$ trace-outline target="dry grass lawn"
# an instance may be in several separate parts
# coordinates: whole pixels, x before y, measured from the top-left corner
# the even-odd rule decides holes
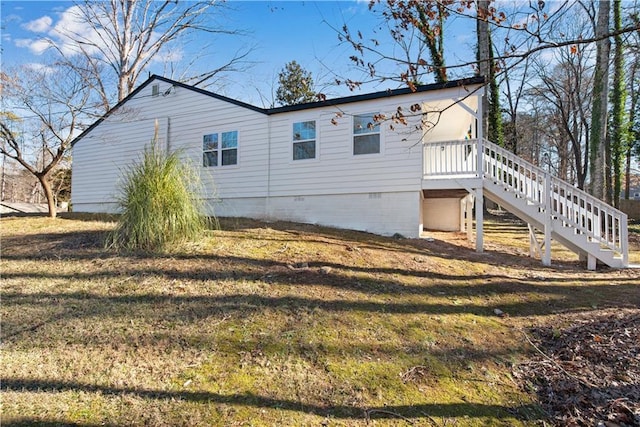
[[[103,249],[104,234],[114,224],[98,217],[70,218],[1,218],[2,324],[2,425],[231,425],[274,426],[402,425],[511,426],[539,425],[544,416],[530,390],[522,389],[511,376],[512,367],[533,351],[522,331],[528,326],[556,322],[565,313],[640,306],[640,270],[584,270],[571,253],[554,248],[554,265],[548,268],[528,257],[528,236],[521,224],[495,219],[486,225],[486,254],[477,254],[463,234],[430,233],[431,239],[393,239],[362,233],[287,223],[264,224],[246,220],[225,220],[220,231],[211,231],[198,242],[161,255],[121,254]],[[631,262],[640,263],[637,243]],[[508,314],[497,318],[495,307]]]

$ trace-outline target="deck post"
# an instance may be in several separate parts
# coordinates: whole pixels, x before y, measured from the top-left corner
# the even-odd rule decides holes
[[[476,252],[481,253],[483,252],[483,211],[484,207],[483,190],[484,185],[482,181],[484,177],[484,149],[483,142],[484,138],[483,129],[483,123],[482,119],[483,115],[482,108],[482,97],[484,93],[479,96],[478,110],[476,119],[477,127],[477,152],[476,175],[481,181],[480,187],[475,189],[475,209],[476,231]]]
[[[544,251],[542,255],[542,264],[545,266],[551,266],[551,243],[552,223],[551,200],[551,178],[549,173],[545,173],[545,179],[544,183],[545,189],[545,204],[544,209],[545,213],[544,222]]]
[[[475,190],[475,208],[476,230],[476,252],[481,253],[483,252],[483,211],[484,207],[483,194],[483,187],[480,187]]]
[[[484,175],[484,149],[483,140],[478,137],[476,145],[477,151],[476,156],[477,154],[476,161],[476,177],[482,179]]]
[[[620,245],[621,249],[622,263],[623,267],[627,268],[629,266],[628,235],[628,218],[627,214],[622,213],[620,220]]]
[[[473,241],[473,208],[474,198],[472,193],[469,193],[465,199],[466,224],[466,228],[467,238],[470,242]]]

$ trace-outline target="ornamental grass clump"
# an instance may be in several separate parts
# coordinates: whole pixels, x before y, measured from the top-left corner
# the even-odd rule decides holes
[[[121,189],[121,195],[118,201],[121,213],[117,226],[109,236],[106,246],[133,251],[163,251],[170,245],[194,240],[201,237],[209,222],[202,212],[202,203],[197,197],[200,187],[199,177],[195,170],[181,160],[178,152],[168,153],[158,147],[154,140],[144,151],[140,161],[126,170],[124,174],[124,183]]]

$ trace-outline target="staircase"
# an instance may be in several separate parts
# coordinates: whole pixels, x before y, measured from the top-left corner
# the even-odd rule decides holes
[[[570,184],[551,175],[540,168],[489,141],[467,140],[434,144],[440,156],[450,153],[464,153],[464,160],[455,155],[446,157],[457,158],[454,162],[438,162],[437,178],[448,178],[474,175],[476,179],[481,178],[484,196],[505,208],[529,224],[532,255],[538,254],[546,266],[550,264],[550,244],[552,239],[562,244],[585,259],[589,269],[595,269],[597,261],[615,268],[629,267],[627,215]],[[539,243],[536,231],[543,234],[543,240]],[[433,174],[425,167],[425,178]],[[452,170],[448,170],[447,163],[452,163]],[[425,147],[425,165],[428,153]],[[434,164],[432,156],[430,162]]]

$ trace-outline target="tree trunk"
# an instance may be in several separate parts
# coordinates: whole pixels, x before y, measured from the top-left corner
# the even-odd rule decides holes
[[[625,185],[624,198],[625,200],[629,200],[630,196],[630,183],[631,163],[632,151],[630,145],[626,153],[625,177]]]
[[[490,0],[477,0],[477,48],[478,74],[488,80],[490,77],[490,43],[488,17],[488,11]],[[489,93],[485,93],[485,95],[482,99],[483,114],[482,121],[483,134],[487,139],[488,135],[489,103]]]
[[[603,37],[596,44],[597,51],[595,76],[593,92],[593,102],[591,126],[591,150],[590,154],[591,194],[601,200],[605,200],[605,185],[606,181],[605,170],[606,150],[605,146],[607,141],[608,93],[609,60],[610,42],[609,38],[605,37],[608,32],[609,24],[609,15],[610,5],[608,1],[600,1],[596,29],[596,37]]]
[[[625,186],[625,199],[630,199],[630,193],[631,160],[634,153],[634,149],[640,142],[640,129],[636,123],[636,120],[639,120],[637,109],[639,101],[639,86],[634,83],[637,81],[637,74],[639,67],[637,59],[638,59],[637,52],[635,56],[631,58],[631,67],[629,73],[630,77],[629,79],[630,83],[629,88],[630,106],[628,112],[628,143],[626,153]]]
[[[48,175],[36,175],[41,185],[46,197],[48,206],[48,213],[50,218],[56,218],[57,214],[56,202],[55,201],[54,194],[51,187],[51,183],[49,182]]]
[[[488,31],[489,55],[489,88],[490,96],[488,124],[488,139],[500,146],[505,147],[504,136],[502,122],[502,112],[500,106],[500,99],[499,86],[495,70],[496,70],[496,66],[494,58],[491,35],[491,31]],[[515,147],[506,147],[511,151],[515,153]]]
[[[626,137],[626,118],[625,112],[626,96],[624,70],[624,59],[623,40],[621,34],[614,36],[614,68],[612,96],[611,146],[612,190],[612,198],[615,207],[619,207],[619,200],[621,195],[623,159],[626,149],[627,142]],[[619,30],[622,28],[621,5],[621,0],[616,0],[613,2],[614,30]]]

